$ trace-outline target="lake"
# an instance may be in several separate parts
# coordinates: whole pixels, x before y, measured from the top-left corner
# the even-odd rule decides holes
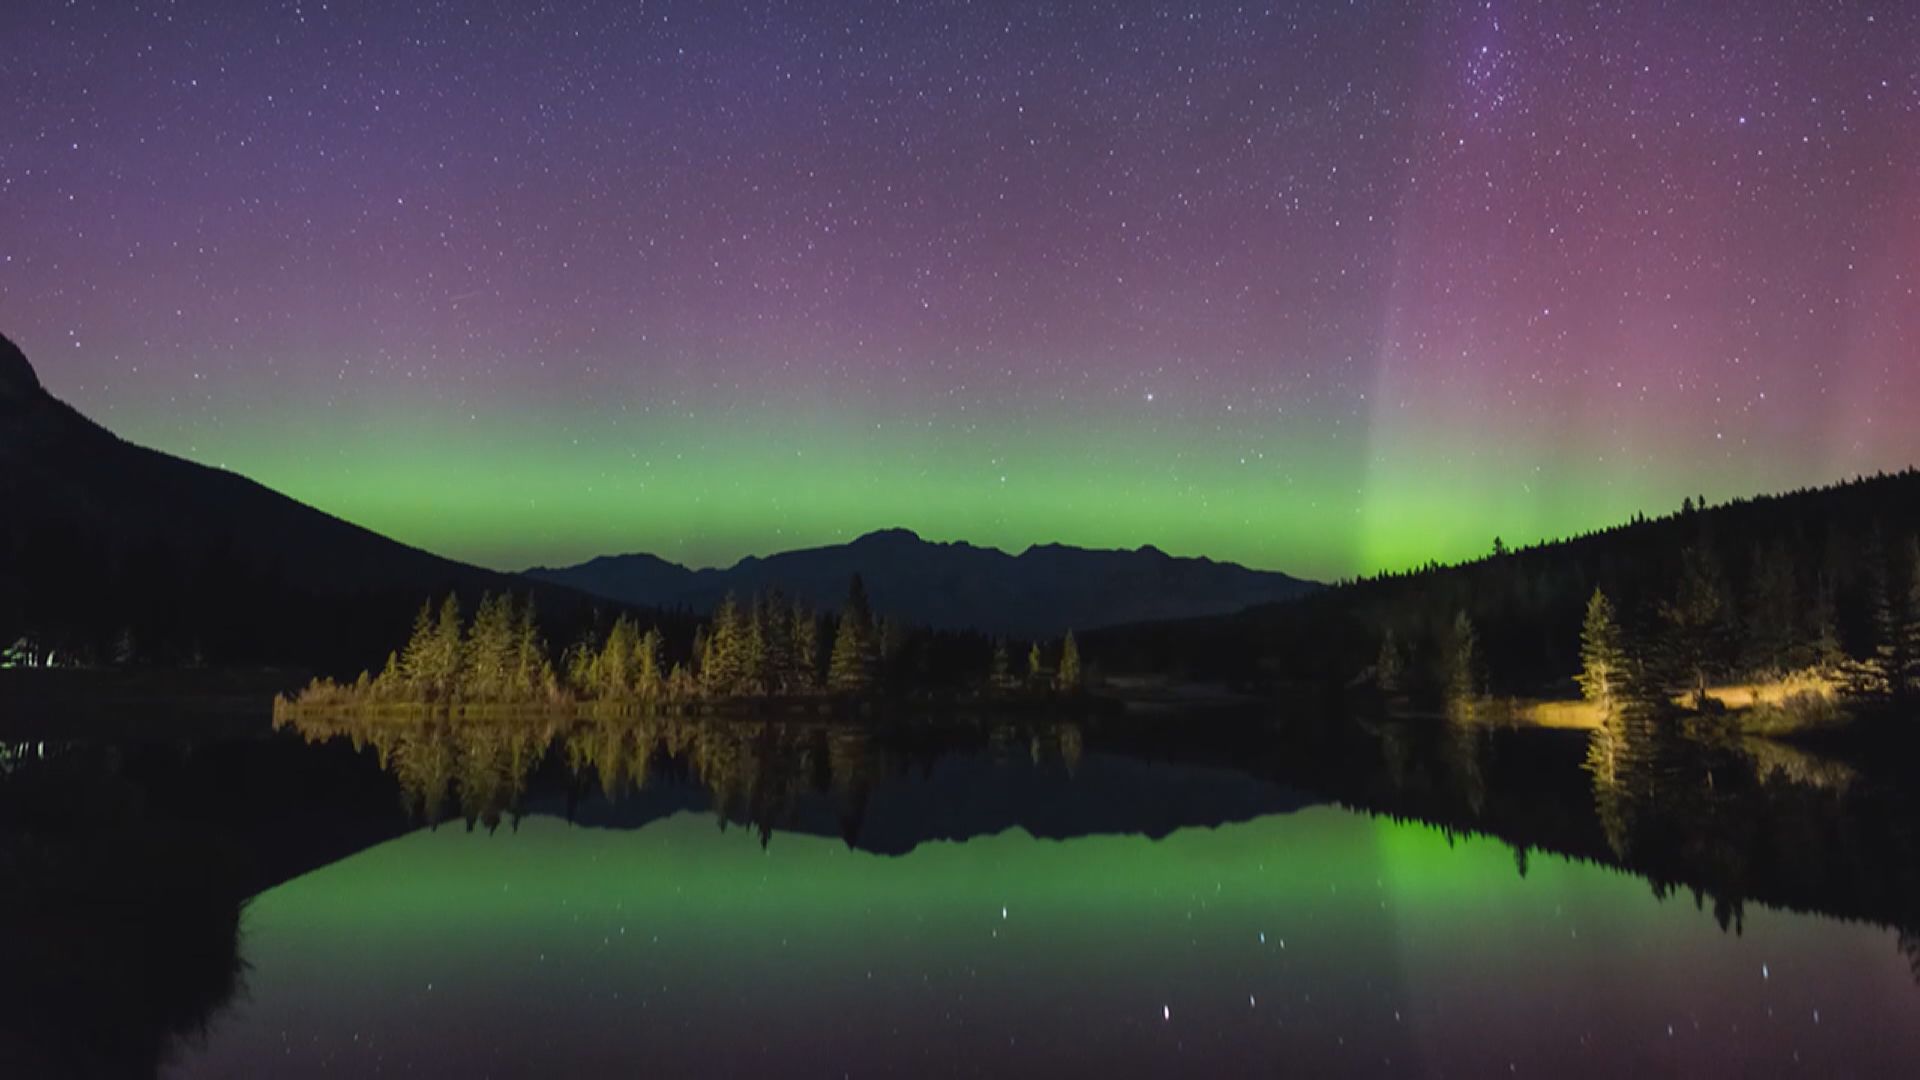
[[[783,1074],[1705,1074],[1903,1075],[1920,1062],[1920,886],[1911,790],[1840,758],[1772,744],[1700,741],[1653,729],[1589,733],[1204,716],[1060,723],[1029,717],[884,718],[856,724],[811,718],[320,718],[243,739],[10,744],[0,785],[8,838],[6,1036],[8,1075],[147,1072],[173,1076]]]

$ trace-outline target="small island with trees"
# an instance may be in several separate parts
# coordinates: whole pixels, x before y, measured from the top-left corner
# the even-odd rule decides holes
[[[422,603],[405,645],[389,653],[383,669],[344,683],[319,676],[293,697],[276,699],[276,713],[305,709],[452,710],[602,707],[682,710],[776,703],[856,704],[877,699],[902,699],[925,703],[955,700],[1089,704],[1078,643],[1071,630],[1059,642],[1027,642],[1023,665],[1016,667],[1008,640],[910,627],[874,614],[861,578],[855,574],[840,612],[821,614],[773,589],[743,603],[730,596],[684,640],[674,640],[656,624],[643,629],[632,613],[619,613],[602,632],[589,631],[554,658],[538,624],[534,600],[518,601],[509,593],[483,595],[470,618],[464,617],[458,594]]]

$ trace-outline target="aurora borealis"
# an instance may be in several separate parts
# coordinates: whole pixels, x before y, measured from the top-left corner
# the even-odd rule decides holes
[[[242,934],[248,990],[181,1060],[187,1075],[413,1072],[621,1072],[642,1047],[647,1066],[666,1072],[904,1074],[975,1063],[998,1075],[1256,1074],[1280,1065],[1311,1075],[1543,1073],[1581,1075],[1892,1071],[1916,1048],[1914,986],[1888,930],[1754,907],[1736,936],[1682,895],[1659,901],[1638,877],[1542,854],[1519,876],[1510,847],[1488,837],[1451,837],[1430,826],[1317,807],[1166,836],[1098,835],[1046,842],[1018,829],[887,857],[849,849],[837,838],[778,832],[764,850],[749,830],[716,831],[710,816],[685,812],[635,830],[584,828],[541,814],[490,834],[444,825],[371,848],[262,894],[247,906]]]
[[[1811,484],[1920,461],[1920,10],[1907,2],[1607,3],[982,4],[20,3],[0,9],[10,60],[0,78],[0,329],[21,343],[51,390],[130,439],[238,471],[370,528],[448,554],[507,568],[635,549],[706,564],[893,527],[1016,549],[1041,541],[1162,548],[1325,577],[1452,557],[1673,509],[1686,494],[1721,498]]]

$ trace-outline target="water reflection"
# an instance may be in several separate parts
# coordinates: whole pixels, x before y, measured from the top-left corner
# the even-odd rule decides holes
[[[332,715],[291,721],[307,740],[367,747],[398,782],[407,811],[430,826],[456,814],[470,828],[519,821],[540,778],[566,818],[620,816],[608,809],[656,784],[669,785],[658,810],[705,809],[722,824],[752,827],[765,845],[779,830],[837,834],[851,846],[898,853],[929,837],[962,839],[1020,825],[1041,835],[1131,831],[1159,837],[1185,825],[1216,824],[1323,800],[1460,831],[1492,834],[1511,845],[1523,871],[1531,849],[1609,863],[1644,877],[1656,897],[1686,890],[1736,933],[1750,901],[1853,918],[1901,929],[1920,928],[1920,810],[1901,777],[1863,776],[1860,764],[1765,739],[1710,737],[1628,714],[1587,733],[1504,729],[1477,723],[1230,722],[1191,726],[1177,743],[1165,739],[1166,721],[1051,721],[1044,717],[912,718],[856,724],[812,718],[722,718],[626,712],[593,716],[479,720],[431,713],[400,717]],[[1075,781],[1089,752],[1101,755],[1103,768]],[[882,789],[891,819],[874,821],[873,795]]]
[[[1336,1011],[1419,1005],[1395,974],[1419,966],[1425,992],[1452,994],[1451,968],[1528,983],[1671,979],[1654,940],[1713,971],[1753,959],[1876,1017],[1920,1018],[1920,809],[1894,755],[1842,755],[1620,719],[1592,732],[1506,730],[1483,723],[1289,720],[1220,715],[1056,721],[1042,715],[872,717],[858,725],[806,715],[712,718],[627,712],[469,717],[424,712],[405,716],[312,715],[291,721],[296,736],[193,745],[10,748],[0,773],[0,945],[12,961],[0,978],[0,1073],[140,1073],[182,1054],[188,1071],[246,1072],[263,1067],[264,1024],[363,1014],[326,994],[411,995],[413,968],[452,962],[480,985],[523,986],[526,973],[487,965],[611,905],[641,906],[676,934],[733,910],[728,930],[765,943],[766,953],[679,954],[645,970],[674,984],[688,971],[712,969],[703,991],[778,1010],[737,979],[806,980],[774,948],[833,923],[841,956],[819,969],[842,977],[891,949],[950,974],[980,960],[918,934],[958,935],[951,904],[1036,905],[1060,921],[1049,932],[1077,942],[1073,911],[1090,921],[1082,951],[1000,962],[998,991],[1067,978],[1023,1020],[994,1015],[1033,1038],[1145,980],[1196,1002],[1220,997],[1214,972],[1241,970],[1229,938],[1281,918],[1319,931],[1319,969],[1286,985],[1243,971],[1248,995],[1315,994]],[[638,994],[633,973],[599,969],[581,951],[554,999],[611,1024],[576,995]],[[1214,1033],[1275,1054],[1342,1022],[1297,1000],[1287,1029]],[[1439,1068],[1491,1065],[1444,1038],[1444,1050],[1355,1022],[1343,1030]],[[950,983],[921,1004],[942,1016],[965,1015],[981,989]],[[1715,983],[1742,1025],[1781,1003]],[[288,989],[329,963],[330,948],[361,958],[322,990]],[[1400,914],[1385,925],[1343,929],[1357,902]],[[1325,1049],[1300,1060],[1344,1072],[1381,1067]],[[1499,938],[1502,919],[1537,936],[1524,957]],[[1426,940],[1429,924],[1483,943],[1484,953]],[[424,1068],[445,1045],[420,1035],[411,1064]],[[954,1053],[980,1051],[974,1035],[943,1034]],[[1227,1055],[1209,1065],[1266,1068],[1274,1061]],[[1107,992],[1083,983],[1111,961]],[[1835,1049],[1827,1064],[1872,1070]],[[1901,997],[1872,981],[1897,971]],[[741,890],[768,900],[738,911]],[[1085,1060],[1056,1046],[1060,1068]],[[772,862],[744,861],[739,841]]]

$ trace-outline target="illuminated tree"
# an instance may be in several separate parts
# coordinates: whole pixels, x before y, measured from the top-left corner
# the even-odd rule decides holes
[[[1057,684],[1063,691],[1074,692],[1081,688],[1083,678],[1079,651],[1074,633],[1069,629],[1063,643],[1061,661],[1057,678]]]
[[[1578,680],[1585,698],[1599,706],[1605,714],[1611,714],[1623,694],[1628,662],[1611,603],[1603,592],[1597,587],[1589,600],[1581,637],[1582,670]]]
[[[856,693],[865,691],[871,687],[874,675],[874,631],[871,613],[862,579],[856,573],[850,581],[848,600],[841,613],[829,665],[828,686],[836,692]]]
[[[662,694],[666,679],[664,664],[664,639],[658,627],[648,629],[638,642],[636,688],[640,696],[648,700],[655,700]]]
[[[462,658],[459,681],[463,696],[485,701],[498,700],[506,696],[517,657],[516,626],[510,597],[505,594],[494,596],[483,594],[475,613]]]
[[[616,620],[607,637],[594,668],[596,696],[606,700],[617,701],[630,696],[634,684],[633,671],[640,638],[637,626],[627,615],[622,614]]]
[[[511,683],[511,696],[519,700],[531,700],[545,691],[554,680],[545,642],[539,632],[536,618],[534,597],[529,594],[517,617],[514,627],[514,671]]]
[[[431,599],[424,600],[415,618],[412,631],[401,655],[400,671],[410,694],[420,695],[430,692],[434,677],[433,656],[435,645],[433,605]]]

